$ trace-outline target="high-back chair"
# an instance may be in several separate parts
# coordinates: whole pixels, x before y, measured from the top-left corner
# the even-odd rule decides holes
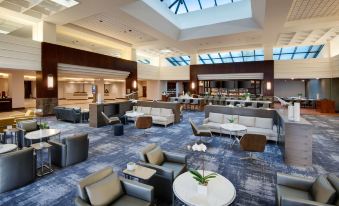
[[[261,160],[260,158],[254,157],[252,153],[255,152],[264,152],[266,144],[266,135],[252,134],[246,133],[240,140],[240,148],[245,151],[249,152],[251,154],[247,157],[241,158],[242,159]]]
[[[194,135],[195,136],[199,137],[199,142],[202,142],[202,137],[211,137],[213,136],[211,130],[207,127],[203,126],[199,126],[199,127],[195,125],[195,123],[191,120],[193,119],[189,118],[190,126],[191,124],[192,131]]]
[[[103,112],[101,112],[102,115],[104,120],[107,125],[112,125],[116,124],[121,123],[120,119],[117,117],[109,117]]]
[[[146,130],[152,127],[152,116],[138,116],[136,119],[135,123],[135,127],[138,129],[143,129],[144,131],[145,136],[146,134]]]

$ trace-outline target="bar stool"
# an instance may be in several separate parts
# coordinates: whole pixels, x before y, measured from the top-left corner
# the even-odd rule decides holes
[[[184,104],[186,109],[188,109],[189,104],[190,106],[191,99],[184,99],[184,103],[183,101]]]
[[[222,96],[221,98],[220,96],[219,104],[224,106],[226,102],[226,97]]]
[[[191,103],[190,102],[190,106],[191,110],[193,106],[193,110],[198,109],[199,105],[199,99],[193,99]]]

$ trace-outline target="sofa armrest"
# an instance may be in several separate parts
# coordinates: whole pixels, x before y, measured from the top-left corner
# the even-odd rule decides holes
[[[282,197],[280,203],[281,206],[330,206],[327,204],[325,204],[313,201],[303,199],[295,198],[286,198]]]
[[[74,201],[76,206],[92,206],[86,202],[79,197],[76,197]]]
[[[51,150],[51,154],[52,164],[53,164],[60,167],[65,167],[66,165],[66,155],[67,151],[66,145],[62,144],[62,143],[51,140],[50,139],[49,144],[53,145],[52,146]]]
[[[209,122],[209,118],[205,118],[203,121],[203,124],[207,124]]]
[[[169,168],[164,167],[157,165],[152,164],[143,162],[139,162],[140,165],[142,166],[156,170],[156,174],[170,180],[171,181],[173,181],[174,177],[174,171],[169,169]]]
[[[172,162],[186,164],[187,162],[187,156],[186,154],[172,153],[167,152],[163,152],[165,157],[167,161]]]
[[[152,204],[154,200],[154,190],[153,186],[151,186],[141,183],[123,178],[120,178],[122,185],[127,195],[144,200],[151,203]]]
[[[277,173],[277,185],[282,185],[297,189],[304,190],[304,191],[309,190],[312,186],[315,180],[301,177],[293,176],[281,173]]]

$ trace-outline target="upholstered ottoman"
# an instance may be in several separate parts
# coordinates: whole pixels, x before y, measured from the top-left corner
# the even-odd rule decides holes
[[[124,132],[123,124],[115,124],[114,126],[113,124],[114,134],[116,136],[121,136],[125,133]]]

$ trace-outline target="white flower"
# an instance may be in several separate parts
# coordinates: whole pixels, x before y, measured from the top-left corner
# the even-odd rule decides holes
[[[192,147],[192,149],[193,151],[197,151],[202,152],[200,151],[205,152],[207,149],[207,147],[202,143],[198,145],[196,142]]]

